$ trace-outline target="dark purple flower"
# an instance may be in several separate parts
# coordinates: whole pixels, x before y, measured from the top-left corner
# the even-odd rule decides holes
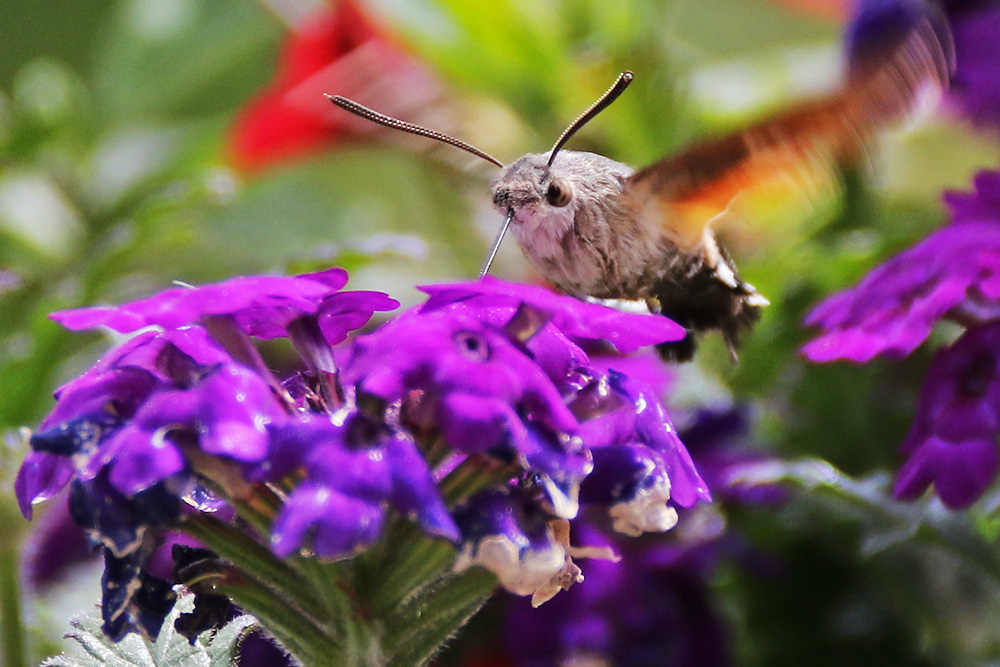
[[[900,470],[894,492],[900,499],[913,499],[920,496],[932,483],[943,503],[953,508],[964,508],[976,501],[996,477],[998,466],[997,439],[1000,434],[1000,322],[993,322],[969,330],[952,345],[939,351],[928,371],[917,409],[917,416],[902,449],[907,461]]]
[[[1000,128],[1000,81],[996,75],[1000,68],[1000,42],[995,38],[1000,32],[1000,7],[994,2],[969,3],[957,2],[945,2],[950,14],[956,54],[956,69],[949,94],[964,114],[975,124],[986,127]]]
[[[714,667],[730,664],[728,633],[722,612],[716,606],[708,580],[715,560],[712,545],[682,546],[652,536],[643,539],[616,540],[614,549],[623,556],[620,562],[599,559],[588,563],[585,582],[537,609],[529,609],[521,600],[509,600],[504,627],[504,645],[511,664],[520,667],[584,663],[624,665],[686,667],[693,664]],[[575,526],[575,536],[585,544],[608,544],[607,538],[584,521]]]
[[[177,597],[171,582],[154,576],[143,570],[144,557],[137,552],[120,557],[115,556],[110,549],[104,549],[105,569],[102,578],[102,630],[112,641],[120,641],[127,632],[139,632],[149,639],[156,638],[166,616],[172,609]]]
[[[874,64],[879,64],[895,51],[923,24],[935,30],[941,43],[950,46],[951,38],[946,18],[940,8],[923,0],[861,0],[854,5],[855,10],[845,36],[845,51],[849,76],[866,75]]]
[[[997,201],[1000,190],[1000,173],[984,172],[976,176],[976,192],[972,195],[950,195],[947,200],[954,208],[954,222],[873,271],[854,288],[831,297],[814,309],[805,319],[808,325],[822,329],[821,335],[803,347],[803,354],[812,361],[823,362],[841,359],[863,363],[880,354],[896,358],[906,356],[925,340],[936,322],[947,316],[963,322],[983,321],[1000,313],[1000,208]]]
[[[306,479],[292,492],[275,521],[272,537],[275,552],[286,557],[300,548],[325,558],[342,558],[373,542],[380,533],[386,504],[391,503],[401,514],[413,516],[428,533],[458,541],[458,531],[435,486],[427,465],[409,434],[377,424],[358,424],[367,420],[363,415],[354,414],[341,426],[316,418],[299,430],[286,427],[272,433],[280,438],[274,445],[281,450],[308,449],[303,461],[307,474]],[[308,441],[299,440],[303,431],[309,434]]]
[[[73,571],[74,566],[93,560],[94,554],[84,534],[72,520],[66,502],[51,503],[29,529],[25,542],[21,561],[26,580],[33,591],[41,591],[68,578]]]
[[[688,424],[680,431],[681,439],[687,444],[693,458],[697,462],[698,468],[715,497],[734,504],[774,506],[784,504],[788,499],[788,490],[782,484],[758,480],[753,472],[775,460],[774,455],[755,449],[747,442],[750,432],[748,411],[745,407],[734,406],[723,410],[699,410]]]
[[[279,648],[270,637],[260,629],[256,629],[249,634],[240,645],[239,667],[289,667],[295,664],[285,651]]]
[[[179,515],[181,502],[178,491],[163,482],[131,496],[125,496],[116,491],[108,481],[106,473],[87,481],[75,480],[71,486],[68,506],[74,523],[85,530],[92,545],[101,549],[105,558],[105,570],[102,580],[102,601],[103,631],[114,641],[120,640],[127,632],[138,631],[151,638],[156,636],[165,616],[172,608],[175,597],[171,583],[146,573],[144,566],[155,548],[157,533],[174,522]]]

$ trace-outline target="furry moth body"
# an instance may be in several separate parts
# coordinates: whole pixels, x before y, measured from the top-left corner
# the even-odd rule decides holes
[[[661,345],[660,351],[668,360],[687,361],[695,354],[695,332],[720,330],[731,350],[735,350],[740,333],[753,326],[767,300],[739,277],[731,260],[719,247],[710,229],[694,244],[687,243],[662,224],[658,213],[644,197],[629,188],[635,173],[631,167],[594,153],[562,151],[548,167],[548,154],[530,154],[516,160],[491,183],[494,204],[500,211],[513,211],[511,231],[528,260],[551,282],[567,293],[581,298],[644,300],[651,312],[664,314],[685,327],[689,333],[682,341]]]
[[[644,300],[651,311],[670,317],[689,330],[686,339],[660,346],[663,357],[680,362],[692,359],[699,331],[720,331],[734,357],[741,334],[753,326],[767,300],[740,278],[731,259],[718,243],[710,225],[724,216],[742,195],[780,181],[807,190],[817,178],[837,179],[839,165],[860,159],[877,131],[907,116],[926,90],[939,92],[947,85],[951,64],[950,35],[930,16],[917,22],[890,45],[872,51],[852,69],[844,86],[831,96],[801,104],[736,133],[705,142],[637,171],[602,155],[559,149],[579,128],[619,96],[632,79],[631,71],[623,73],[608,92],[571,124],[548,153],[527,154],[506,165],[482,151],[449,136],[379,114],[345,98],[330,96],[336,105],[382,125],[442,141],[475,154],[503,169],[491,183],[493,204],[507,218],[482,271],[486,271],[508,225],[524,254],[542,275],[562,291],[581,298]]]

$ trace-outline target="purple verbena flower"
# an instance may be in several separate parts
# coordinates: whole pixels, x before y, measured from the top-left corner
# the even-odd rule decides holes
[[[657,396],[647,384],[631,379],[611,369],[605,377],[599,377],[588,389],[606,401],[611,398],[616,405],[601,406],[597,415],[583,422],[581,437],[594,448],[595,472],[585,480],[584,497],[589,501],[609,504],[617,531],[632,535],[669,529],[676,521],[676,512],[663,504],[668,500],[681,507],[690,507],[699,500],[710,501],[711,497]],[[574,406],[578,412],[591,413],[592,398],[581,392],[581,400]]]
[[[438,309],[409,311],[371,335],[359,339],[341,374],[344,382],[355,386],[359,397],[375,397],[388,406],[401,401],[402,420],[417,434],[439,429],[449,446],[458,453],[487,455],[537,473],[550,494],[550,500],[568,519],[575,515],[577,486],[591,470],[590,455],[573,436],[578,425],[555,384],[517,337],[488,322],[497,315],[495,311],[462,303]],[[505,308],[508,319],[514,315],[514,307]]]
[[[428,288],[429,302],[354,340],[345,354],[332,349],[377,311],[395,308],[396,302],[380,292],[341,292],[347,274],[335,270],[293,278],[240,278],[200,288],[178,288],[119,307],[66,311],[55,317],[72,329],[105,326],[124,332],[151,327],[109,353],[84,375],[57,390],[57,405],[31,439],[32,449],[18,475],[17,494],[24,512],[70,483],[73,518],[106,553],[105,630],[113,638],[132,630],[153,633],[164,601],[162,584],[146,570],[156,535],[174,527],[182,502],[203,511],[210,486],[238,509],[265,483],[284,489],[268,540],[278,557],[300,553],[327,559],[349,558],[379,538],[391,510],[419,525],[425,533],[460,545],[459,569],[478,563],[495,571],[504,586],[542,602],[580,578],[571,556],[610,555],[571,547],[568,523],[580,510],[580,487],[588,478],[604,490],[584,500],[608,513],[624,533],[668,530],[677,521],[674,506],[687,507],[710,497],[652,387],[592,360],[586,350],[630,350],[681,338],[684,330],[663,317],[629,315],[543,290],[495,281]],[[500,483],[450,511],[436,484],[450,472],[492,470]],[[287,336],[302,356],[303,368],[285,379],[275,377],[249,339]],[[193,635],[210,624],[223,607],[209,599],[204,617],[185,630]]]
[[[812,361],[825,362],[840,359],[864,363],[881,354],[895,358],[906,356],[925,340],[938,320],[949,317],[965,322],[988,319],[1000,313],[1000,184],[1000,172],[982,172],[975,178],[976,192],[973,196],[950,195],[947,200],[954,208],[953,222],[870,273],[854,288],[831,297],[815,308],[806,318],[806,324],[822,329],[822,334],[802,348],[803,354]]]
[[[966,194],[950,193],[945,196],[954,216],[951,224],[873,271],[857,287],[828,299],[809,315],[806,322],[825,331],[802,349],[810,360],[822,362],[841,358],[864,363],[877,355],[905,356],[923,342],[939,319],[950,318],[967,327],[965,333],[950,346],[939,351],[927,374],[914,422],[902,449],[907,461],[901,469],[894,492],[898,498],[915,499],[932,484],[945,505],[956,508],[965,507],[977,500],[996,476],[998,464],[997,437],[1000,433],[1000,382],[996,355],[1000,338],[1000,172],[982,172],[975,177],[975,192]]]
[[[932,483],[940,499],[950,508],[964,508],[979,498],[996,477],[998,468],[997,440],[1000,432],[1000,322],[992,322],[969,330],[952,345],[939,351],[928,371],[917,409],[917,416],[902,447],[907,460],[899,472],[894,493],[900,499],[917,499]]]
[[[944,4],[950,15],[956,54],[956,69],[949,94],[964,115],[977,125],[996,129],[1000,128],[1000,81],[996,75],[1000,67],[1000,42],[995,38],[1000,32],[1000,6],[991,2],[959,2],[949,1]]]
[[[272,450],[281,450],[272,440],[269,425],[291,420],[302,409],[257,360],[246,336],[265,338],[289,336],[309,352],[321,346],[323,334],[339,343],[349,331],[365,324],[375,311],[396,308],[397,302],[378,292],[341,292],[347,274],[339,269],[293,278],[269,277],[236,279],[200,288],[174,288],[153,297],[116,308],[96,308],[67,311],[54,316],[72,329],[103,325],[124,332],[154,326],[111,351],[87,372],[56,391],[57,405],[30,439],[31,448],[14,484],[22,511],[29,518],[33,504],[49,498],[72,481],[69,505],[74,522],[85,529],[94,545],[106,551],[103,609],[106,634],[115,639],[132,630],[154,635],[173,598],[165,595],[171,587],[144,570],[157,534],[178,520],[182,499],[205,509],[205,480],[237,501],[252,492],[248,478],[267,467]],[[427,471],[424,479],[394,478],[390,492],[401,512],[414,512],[427,523],[438,527],[414,498],[410,486],[431,485]],[[321,349],[311,365],[326,361]],[[205,321],[209,329],[194,324]]]
[[[592,511],[573,523],[574,542],[589,550],[613,550],[621,560],[596,559],[587,563],[585,582],[537,609],[530,609],[520,600],[508,599],[504,608],[503,639],[504,663],[524,667],[558,664],[601,664],[685,667],[689,665],[723,666],[734,662],[728,649],[730,632],[724,612],[717,606],[711,581],[721,554],[737,554],[736,563],[745,557],[746,545],[725,528],[725,518],[713,507],[677,508],[685,524],[684,531],[626,539],[606,518]],[[774,502],[776,489],[768,484],[769,493],[752,495],[729,486],[728,474],[747,462],[744,443],[749,431],[745,410],[734,408],[720,412],[700,411],[692,425],[681,432],[701,470],[708,460],[706,473],[718,481],[717,495],[735,502]],[[595,490],[588,486],[601,468],[601,449],[595,449],[595,473],[585,480],[581,498]],[[639,445],[622,448],[622,459],[627,459],[628,452]],[[635,458],[642,461],[648,451]],[[725,451],[732,456],[719,457]]]
[[[376,332],[357,340],[353,356],[343,364],[342,379],[356,388],[359,398],[371,395],[387,406],[399,401],[403,423],[416,432],[439,432],[455,453],[469,457],[481,456],[516,465],[521,487],[478,495],[461,508],[458,520],[462,533],[461,568],[475,563],[495,571],[505,587],[541,602],[576,580],[568,537],[563,545],[554,536],[553,522],[575,518],[581,502],[603,506],[624,533],[668,530],[677,520],[671,502],[686,507],[710,497],[652,388],[603,366],[614,361],[594,364],[579,343],[614,340],[628,348],[675,339],[683,333],[672,323],[651,331],[637,328],[656,318],[625,314],[530,287],[520,301],[521,287],[491,280],[480,283],[424,288],[433,295],[422,308],[405,313]],[[615,491],[581,496],[581,483]],[[637,463],[633,456],[640,448],[646,452]],[[615,462],[632,457],[631,464],[621,465]],[[627,330],[616,335],[610,327]]]
[[[31,526],[24,542],[23,555],[21,560],[25,581],[32,592],[41,593],[67,579],[75,567],[92,560],[94,556],[86,536],[73,522],[66,501],[52,504]]]
[[[368,545],[378,537],[384,518],[385,504],[391,504],[403,515],[412,514],[427,533],[458,541],[458,530],[435,487],[431,474],[411,435],[400,429],[368,421],[365,415],[353,412],[341,426],[319,419],[305,420],[295,427],[287,423],[272,431],[272,441],[277,450],[299,452],[308,475],[289,497],[275,521],[272,536],[275,552],[286,557],[299,548],[305,548],[320,557],[341,558]]]

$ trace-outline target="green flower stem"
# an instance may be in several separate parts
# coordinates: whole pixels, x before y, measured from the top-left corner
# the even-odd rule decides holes
[[[393,657],[389,664],[398,667],[407,667],[424,664],[436,654],[448,639],[452,637],[485,603],[496,588],[496,578],[492,573],[479,569],[473,569],[461,574],[449,576],[444,584],[436,588],[431,594],[400,607],[396,613],[385,621],[389,631],[385,639],[386,650]]]
[[[327,611],[321,600],[315,596],[315,589],[311,582],[283,561],[279,559],[266,547],[260,544],[238,529],[207,515],[201,514],[186,517],[182,520],[180,528],[232,563],[249,577],[270,589],[275,599],[283,599],[290,610],[318,628],[323,627],[316,619],[324,618]]]
[[[378,635],[381,634],[372,622],[366,609],[360,609],[354,588],[354,560],[348,560],[332,563],[325,563],[308,559],[301,559],[303,567],[310,571],[313,580],[323,596],[328,608],[330,622],[334,627],[342,648],[344,665],[380,665],[385,664]]]
[[[235,576],[223,580],[219,588],[250,613],[306,667],[334,664],[347,667],[406,666],[424,664],[485,603],[497,585],[494,575],[479,569],[457,575],[451,571],[456,549],[449,542],[428,537],[413,521],[398,517],[386,523],[382,537],[366,551],[349,559],[328,564],[302,555],[283,561],[241,528],[202,514],[185,517],[179,527],[233,564]],[[488,465],[473,456],[449,474],[440,485],[449,505],[465,501],[479,490],[511,478],[510,468]],[[267,536],[280,504],[280,497],[268,488],[257,486],[249,500],[233,502],[241,519],[257,534]]]
[[[439,539],[432,539],[425,536],[420,528],[411,522],[401,519],[394,522],[387,544],[406,545],[377,555],[373,551],[371,559],[378,558],[376,568],[380,575],[372,591],[372,609],[376,615],[384,614],[398,605],[417,588],[439,578],[440,574],[450,568],[455,556],[453,546]],[[511,468],[493,465],[476,457],[470,457],[447,476],[439,485],[442,495],[451,506],[466,500],[480,490],[498,485],[512,476]]]
[[[832,504],[840,514],[857,518],[864,525],[876,528],[864,541],[861,548],[864,553],[873,554],[914,540],[933,545],[957,556],[1000,584],[1000,554],[992,540],[986,540],[966,514],[947,511],[936,501],[901,502],[892,498],[886,486],[886,480],[880,477],[856,479],[844,473],[825,461],[813,459],[792,462],[749,465],[736,481],[755,483],[790,483],[804,491],[803,500]]]
[[[259,535],[270,535],[273,520],[280,510],[282,502],[275,492],[262,485],[257,485],[252,499],[248,501],[231,501],[241,519],[245,520]]]
[[[517,472],[513,467],[499,465],[484,458],[473,456],[465,460],[440,482],[439,489],[446,502],[453,506],[472,497],[476,493],[487,488],[498,486],[504,482],[516,476]]]
[[[221,585],[220,590],[226,594],[238,605],[256,617],[263,627],[304,667],[321,667],[346,664],[340,660],[340,646],[326,634],[298,615],[270,590],[251,581]]]
[[[0,550],[0,659],[0,664],[11,667],[21,667],[27,664],[21,601],[19,552],[21,541],[18,535],[6,535]],[[20,528],[24,523],[20,516],[16,514],[12,503],[4,503],[0,516],[5,526],[16,526]]]
[[[455,549],[446,542],[426,537],[411,525],[398,525],[390,534],[391,544],[400,545],[374,564],[372,568],[380,574],[370,592],[373,613],[378,616],[388,614],[417,589],[436,579],[449,568],[455,557]]]

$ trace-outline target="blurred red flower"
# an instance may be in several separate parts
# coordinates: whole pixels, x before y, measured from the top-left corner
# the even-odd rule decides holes
[[[276,73],[270,84],[241,110],[230,130],[229,155],[236,167],[246,171],[258,170],[273,164],[320,150],[345,137],[369,136],[381,129],[371,123],[354,117],[335,107],[324,97],[324,93],[344,95],[392,115],[414,118],[440,95],[441,85],[429,70],[410,55],[388,30],[373,20],[355,0],[340,0],[308,17],[288,35],[279,53]]]

